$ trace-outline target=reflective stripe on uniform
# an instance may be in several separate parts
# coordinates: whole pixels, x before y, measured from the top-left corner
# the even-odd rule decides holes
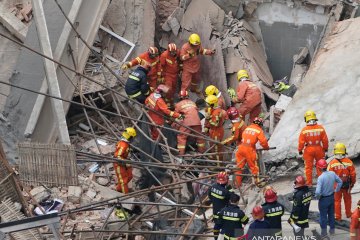
[[[181,109],[185,109],[191,107],[196,107],[196,104],[192,103],[188,103],[186,104],[185,104],[180,107]]]
[[[158,62],[158,60],[152,63],[151,62],[151,66],[155,66]]]
[[[204,147],[205,145],[205,143],[198,144],[197,142],[197,146],[200,147]]]
[[[166,62],[170,63],[168,64],[173,64],[173,61],[169,59],[166,58]]]
[[[346,162],[341,162],[343,163],[334,163],[330,165],[331,169],[333,167],[339,166],[343,166],[343,165],[347,166],[351,166],[354,164]]]
[[[325,130],[322,129],[313,129],[309,130],[306,130],[302,131],[302,134],[310,133],[319,132],[320,131],[321,132]]]
[[[240,221],[240,218],[231,217],[225,216],[221,217],[225,220],[234,221]]]
[[[218,215],[214,214],[213,213],[213,218],[216,219],[220,218],[219,217]]]
[[[297,221],[297,225],[298,224],[308,223],[308,219],[304,219],[306,220]]]
[[[180,149],[185,149],[186,146],[184,145],[177,145],[177,148]]]
[[[298,216],[294,216],[294,215],[290,218],[297,219],[298,219]]]
[[[257,133],[260,133],[260,130],[253,128],[247,127],[249,128],[244,129],[246,130],[250,130],[253,131]]]
[[[312,196],[308,197],[303,200],[302,199],[302,203],[307,203],[305,202],[311,201],[312,197],[310,197]]]
[[[283,214],[283,212],[281,211],[279,212],[277,212],[266,214],[267,217],[271,217],[276,216]]]
[[[219,199],[225,199],[225,196],[222,196],[217,194],[213,192],[211,192],[211,196],[212,196]]]
[[[150,98],[148,98],[148,100],[153,107],[157,106],[156,105],[156,103]]]
[[[351,238],[352,237],[356,237],[358,235],[355,233],[350,233]]]
[[[174,112],[172,110],[170,113],[171,118],[174,114]]]
[[[140,91],[136,93],[131,95],[127,95],[131,98],[134,98],[141,95],[141,91]]]
[[[241,219],[241,222],[245,222],[248,218],[246,215]]]
[[[140,57],[136,57],[136,59],[138,62],[140,64],[142,60]]]
[[[236,240],[239,238],[235,237],[230,237],[225,234],[224,233],[224,238],[230,240]]]
[[[131,75],[130,74],[129,78],[135,80],[136,81],[140,81],[140,79],[138,77]]]

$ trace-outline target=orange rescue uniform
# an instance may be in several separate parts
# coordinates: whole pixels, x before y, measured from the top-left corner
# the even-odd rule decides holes
[[[242,135],[243,132],[246,128],[247,127],[245,123],[241,118],[239,121],[235,122],[233,121],[232,131],[232,135],[223,141],[223,144],[230,144],[234,142],[236,142],[236,145],[238,145],[241,143]]]
[[[174,99],[174,95],[176,91],[178,75],[180,70],[180,64],[181,66],[179,59],[180,54],[180,50],[177,50],[177,54],[178,55],[174,56],[171,55],[169,50],[167,50],[161,54],[160,59],[161,66],[162,70],[162,75],[164,78],[164,84],[169,87],[169,90],[166,97],[165,101],[168,103],[173,104]]]
[[[149,63],[151,67],[148,73],[147,72],[148,83],[151,88],[151,92],[152,91],[156,88],[158,79],[161,78],[161,68],[160,59],[159,57],[151,58],[150,57],[148,52],[144,52],[134,59],[130,61],[130,67],[132,67],[140,64],[142,59]]]
[[[350,231],[350,240],[360,240],[360,206],[357,206],[357,207],[354,211],[351,216]]]
[[[249,122],[252,123],[255,118],[258,117],[261,112],[261,92],[257,85],[250,81],[241,81],[238,86],[237,91],[237,96],[238,100],[241,104],[239,109],[238,110],[240,114],[241,115],[245,118],[246,114],[250,114]]]
[[[301,131],[299,136],[298,147],[298,151],[300,152],[304,149],[303,157],[305,166],[306,185],[312,186],[312,174],[314,163],[314,161],[318,162],[317,161],[325,157],[325,153],[328,149],[328,138],[325,129],[320,125],[317,124],[313,125],[309,125],[304,127]],[[320,176],[321,172],[319,168],[316,168],[317,176]]]
[[[205,127],[209,129],[209,137],[217,141],[221,142],[224,136],[224,130],[223,125],[224,123],[228,118],[226,111],[222,109],[218,106],[219,107],[212,108],[209,110],[210,114],[208,119],[207,119],[205,123]],[[216,144],[211,141],[210,146],[211,147],[215,144],[214,149],[215,150],[211,152],[222,152],[223,150],[223,145],[221,144]],[[223,158],[223,154],[217,154],[219,155],[215,155],[217,161],[222,161]],[[218,165],[220,165],[219,162]]]
[[[346,216],[349,218],[351,217],[351,194],[350,192],[352,187],[356,181],[356,173],[355,168],[352,161],[348,158],[344,158],[340,160],[334,158],[328,165],[328,170],[336,173],[343,182],[343,186],[346,186],[341,188],[339,192],[335,192],[334,196],[335,198],[335,220],[341,220],[341,204],[342,196],[344,199]],[[350,184],[345,184],[348,182]]]
[[[124,163],[125,164],[118,163],[114,163],[113,165],[118,181],[116,188],[117,191],[120,192],[127,194],[129,191],[128,187],[128,183],[130,182],[133,177],[132,172],[132,167]],[[129,144],[127,140],[123,139],[117,143],[116,148],[114,155],[114,157],[119,159],[120,160],[127,160],[129,152]]]
[[[177,118],[181,115],[180,114],[176,112],[169,110],[167,105],[163,99],[160,94],[155,93],[151,93],[146,99],[145,101],[145,105],[154,111],[149,110],[148,113],[154,123],[160,126],[163,126],[165,122],[163,115],[164,114],[170,117]],[[150,129],[152,139],[155,140],[159,137],[159,133],[155,126],[151,126]]]
[[[182,47],[180,53],[180,58],[183,63],[182,81],[181,90],[189,90],[199,92],[198,84],[200,83],[200,60],[198,55],[202,54],[203,55],[211,55],[212,51],[208,49],[204,49],[201,45],[192,45],[188,43],[185,43]],[[190,86],[191,83],[191,88]]]
[[[198,109],[195,103],[189,99],[184,99],[176,104],[175,107],[175,111],[180,113],[184,115],[185,117],[182,122],[182,125],[184,125],[200,133],[201,133],[201,124],[198,112]],[[185,154],[185,151],[188,135],[183,134],[179,133],[177,136],[177,145],[179,152],[180,156],[181,155]],[[202,153],[205,151],[205,140],[202,138],[196,138],[197,147],[199,152]],[[175,127],[181,132],[195,134],[197,134],[188,129],[175,123]]]
[[[257,161],[256,144],[259,141],[263,149],[269,149],[268,142],[262,129],[259,125],[253,123],[246,128],[242,134],[242,139],[240,144],[236,153],[237,168],[243,169],[247,163],[250,169],[251,173],[255,176],[259,176],[259,169]],[[242,176],[236,176],[236,187],[240,187],[242,183]],[[240,170],[235,173],[238,174],[242,174],[242,170]]]

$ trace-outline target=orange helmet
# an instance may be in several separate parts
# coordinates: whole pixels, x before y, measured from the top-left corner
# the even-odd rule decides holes
[[[166,93],[169,91],[169,87],[163,84],[161,84],[156,88],[155,92],[159,94]]]
[[[294,187],[296,188],[300,187],[305,186],[306,182],[304,177],[300,175],[296,177],[294,181]]]
[[[327,168],[327,163],[325,159],[319,159],[321,160],[317,161],[316,166],[321,169],[323,169]]]
[[[231,107],[227,110],[227,114],[230,120],[232,120],[236,119],[240,117],[240,115],[238,111],[235,107]]]
[[[269,203],[271,203],[277,201],[277,193],[272,189],[267,189],[264,194],[265,201]]]
[[[189,97],[188,91],[186,90],[181,90],[180,93],[180,98],[185,98]]]
[[[148,52],[150,56],[154,56],[154,57],[159,55],[159,51],[157,47],[149,47]]]
[[[260,206],[255,206],[252,211],[252,215],[254,219],[260,219],[264,218],[265,213],[264,212],[263,208]]]
[[[222,184],[226,184],[228,182],[229,178],[227,173],[223,171],[224,172],[219,172],[217,175],[217,183]]]
[[[172,52],[173,51],[177,51],[177,47],[175,43],[169,43],[168,45],[168,49],[167,47],[168,51]]]

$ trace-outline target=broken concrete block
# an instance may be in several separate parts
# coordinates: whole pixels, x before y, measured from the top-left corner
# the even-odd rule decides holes
[[[10,12],[9,13],[8,9],[3,2],[0,5],[0,21],[5,27],[7,29],[16,37],[22,42],[26,41],[25,40],[28,29],[28,26],[27,26],[23,23],[14,15]]]
[[[306,58],[309,54],[309,51],[307,47],[302,47],[299,53],[299,54],[294,55],[293,60],[295,64],[299,64],[303,63]]]
[[[97,178],[96,182],[101,185],[104,186],[106,186],[109,182],[109,180],[108,179],[103,177],[98,177],[100,178]]]
[[[225,0],[227,1],[221,0],[213,0],[217,5],[227,13],[231,11],[232,13],[236,14],[238,10],[240,5],[241,5],[241,1],[237,0]]]
[[[308,67],[307,65],[303,64],[296,64],[293,69],[291,73],[290,80],[289,78],[289,83],[290,85],[294,84],[297,87],[299,87],[301,82],[307,71]]]
[[[36,187],[31,190],[30,193],[34,198],[37,202],[41,202],[45,200],[50,197],[50,192],[42,186],[38,186],[40,187]]]
[[[88,189],[88,191],[84,194],[87,196],[92,199],[95,198],[95,197],[97,193],[97,192],[92,189]]]
[[[79,186],[69,186],[68,191],[68,195],[67,197],[68,201],[74,203],[74,204],[79,203],[80,203],[80,200],[82,192],[82,188]]]
[[[173,34],[176,36],[178,35],[180,29],[180,25],[179,21],[175,18],[171,18],[169,22],[168,23],[171,29]]]
[[[276,109],[279,109],[285,111],[287,107],[290,103],[292,99],[292,98],[285,95],[281,94],[278,101],[277,102],[275,106]]]

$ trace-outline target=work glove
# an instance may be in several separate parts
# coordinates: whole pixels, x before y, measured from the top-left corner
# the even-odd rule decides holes
[[[124,63],[121,68],[123,69],[121,70],[126,70],[130,68],[130,63],[128,62],[126,63]]]
[[[163,84],[165,81],[163,77],[161,77],[157,79],[157,84],[160,85],[158,84]]]
[[[216,49],[212,49],[210,53],[210,55],[214,55],[216,53]]]
[[[298,152],[301,157],[303,154],[303,153],[304,152],[300,151]]]
[[[203,133],[208,133],[209,132],[209,128],[204,128],[203,131]]]
[[[236,98],[236,92],[234,88],[228,88],[227,91],[229,95],[229,96],[231,99]]]

